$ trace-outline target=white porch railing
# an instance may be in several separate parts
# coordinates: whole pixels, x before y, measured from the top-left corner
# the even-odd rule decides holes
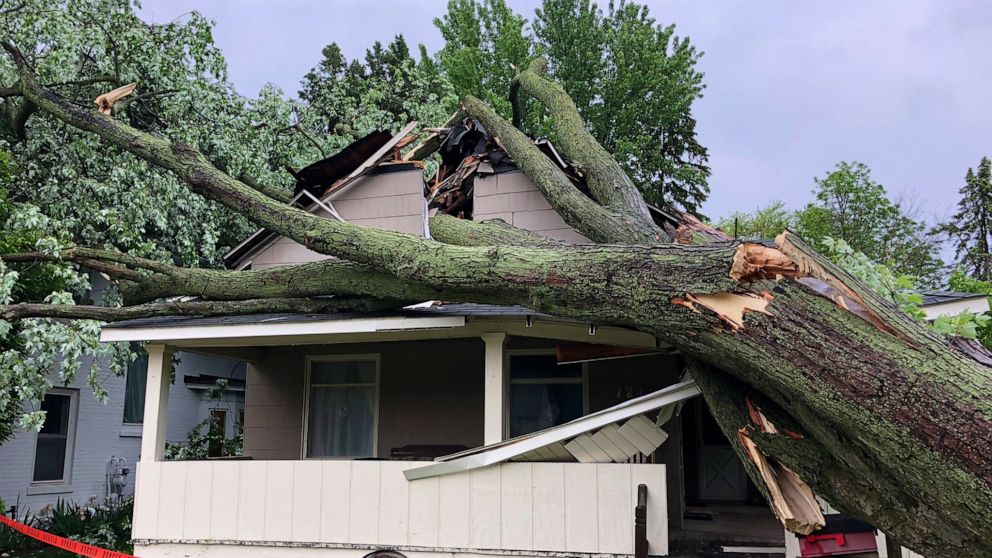
[[[169,543],[238,544],[241,540],[255,545],[361,548],[387,547],[402,550],[486,553],[556,552],[633,555],[634,549],[634,511],[638,484],[647,485],[649,555],[667,555],[668,548],[665,465],[635,464],[505,463],[471,471],[407,482],[402,471],[428,463],[392,461],[254,461],[146,462],[139,463],[133,537],[141,546]]]

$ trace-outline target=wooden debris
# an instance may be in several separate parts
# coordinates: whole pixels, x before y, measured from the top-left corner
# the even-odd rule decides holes
[[[101,113],[105,115],[111,115],[114,104],[121,99],[131,94],[137,86],[137,81],[114,89],[97,97],[94,101]]]
[[[728,293],[722,293],[694,294],[688,293],[684,298],[678,297],[671,299],[672,304],[683,306],[695,312],[699,312],[695,305],[702,306],[714,312],[721,321],[735,331],[744,328],[744,315],[748,312],[755,311],[770,314],[767,310],[769,299],[765,297],[748,293],[744,294]]]
[[[812,491],[806,483],[801,480],[795,472],[765,456],[756,446],[749,436],[747,427],[738,431],[738,440],[748,457],[756,467],[767,487],[772,511],[790,532],[807,535],[825,526],[825,519]]]
[[[737,247],[729,277],[740,282],[761,278],[797,277],[799,270],[798,265],[779,249],[769,247],[759,243],[746,242]]]

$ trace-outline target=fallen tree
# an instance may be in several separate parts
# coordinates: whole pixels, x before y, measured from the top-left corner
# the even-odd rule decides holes
[[[785,231],[772,245],[733,242],[689,216],[681,215],[662,227],[654,223],[637,189],[612,157],[587,133],[572,102],[560,87],[544,77],[541,62],[519,73],[513,95],[529,94],[549,110],[564,156],[584,175],[590,194],[582,193],[524,134],[477,99],[464,98],[462,110],[484,124],[510,156],[538,186],[567,223],[598,244],[574,246],[552,242],[504,224],[468,222],[439,214],[431,223],[432,239],[356,226],[304,212],[224,173],[190,147],[139,131],[109,116],[72,102],[37,84],[27,63],[12,44],[3,45],[18,68],[19,81],[12,86],[35,116],[56,118],[176,174],[192,191],[222,204],[266,228],[336,259],[257,272],[186,269],[111,251],[77,247],[55,254],[9,254],[4,261],[60,259],[102,272],[116,281],[125,302],[122,308],[29,304],[0,307],[0,314],[9,319],[37,316],[110,321],[143,316],[181,314],[210,315],[252,313],[266,307],[313,312],[395,307],[427,299],[522,305],[554,315],[638,329],[682,350],[720,426],[781,521],[790,530],[806,534],[823,524],[813,494],[820,494],[839,509],[869,521],[904,544],[931,557],[992,555],[992,460],[992,372],[987,355],[977,350],[963,351],[910,318]],[[196,298],[183,303],[164,300],[180,296]]]

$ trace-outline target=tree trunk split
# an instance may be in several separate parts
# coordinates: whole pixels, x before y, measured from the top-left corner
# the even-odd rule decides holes
[[[116,280],[128,306],[114,310],[53,310],[43,305],[3,307],[6,317],[55,316],[109,320],[148,314],[256,312],[260,304],[297,305],[315,311],[334,311],[348,306],[389,307],[426,299],[521,305],[556,316],[638,329],[682,350],[717,422],[784,526],[802,534],[823,524],[812,495],[821,495],[839,509],[870,522],[904,544],[931,557],[992,556],[992,459],[992,358],[985,352],[935,335],[787,233],[774,246],[732,242],[699,221],[684,216],[662,228],[653,222],[634,186],[585,130],[568,96],[533,67],[521,73],[514,89],[544,103],[556,125],[562,150],[585,173],[592,197],[583,194],[518,130],[475,98],[463,99],[464,110],[486,126],[569,225],[599,244],[570,247],[499,222],[478,224],[439,215],[431,220],[432,240],[323,219],[291,207],[221,172],[194,150],[133,129],[94,110],[86,110],[37,85],[16,49],[4,44],[17,64],[25,103],[178,175],[196,192],[248,217],[259,225],[335,259],[261,271],[187,270],[111,252],[81,248],[69,249],[61,258],[101,271]],[[177,295],[198,297],[186,304],[154,302]],[[3,257],[7,260],[46,259],[36,254]]]

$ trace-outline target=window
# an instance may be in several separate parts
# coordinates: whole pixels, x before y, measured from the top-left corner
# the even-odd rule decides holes
[[[131,350],[136,352],[140,355],[133,362],[129,363],[126,374],[126,380],[124,414],[123,423],[128,424],[142,424],[144,411],[147,378],[148,356],[140,344],[131,344]]]
[[[75,424],[76,404],[79,394],[74,390],[51,390],[44,398],[41,404],[41,410],[46,412],[46,417],[37,438],[33,476],[33,481],[40,483],[63,483],[68,481],[70,477]]]
[[[558,365],[554,354],[511,354],[509,358],[510,378],[509,403],[509,436],[514,437],[562,424],[581,417],[585,410],[583,376],[583,368],[581,364]]]
[[[306,438],[306,458],[339,457],[371,457],[375,455],[375,448],[378,389],[378,358],[371,357],[324,358],[311,360],[309,364],[308,415]]]

